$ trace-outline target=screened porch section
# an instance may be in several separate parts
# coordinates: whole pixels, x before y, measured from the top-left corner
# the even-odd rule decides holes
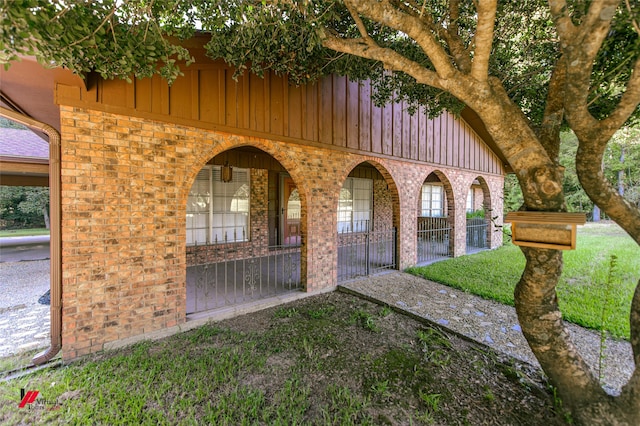
[[[198,173],[188,196],[186,212],[186,256],[187,260],[186,281],[186,313],[193,314],[243,304],[301,290],[301,202],[295,183],[281,166],[266,153],[249,147],[228,151],[214,158]]]
[[[219,244],[205,247],[193,247],[191,253],[196,259],[191,261],[187,269],[187,315],[251,302],[299,290],[301,286],[300,267],[300,246],[279,246],[269,247],[265,250],[256,250],[252,245],[242,248],[235,244]]]
[[[489,191],[486,182],[483,178],[479,177],[474,180],[468,191],[466,207],[466,252],[468,254],[491,248],[491,220],[490,216],[491,208],[491,203]]]
[[[422,185],[418,202],[417,233],[417,264],[422,265],[445,259],[453,256],[454,246],[454,241],[452,237],[452,220],[455,216],[449,203],[452,196],[450,184],[436,172],[432,172],[427,177]]]
[[[487,249],[489,248],[491,221],[483,217],[471,217],[466,219],[466,253],[472,253]]]
[[[340,192],[337,213],[337,278],[339,282],[366,276],[397,268],[397,231],[393,221],[393,198],[389,186],[382,175],[372,164],[362,163],[352,170],[344,182]]]
[[[452,257],[451,225],[448,217],[418,217],[417,232],[417,264],[426,264]]]
[[[344,230],[338,234],[338,282],[343,282],[348,280],[371,275],[387,270],[396,269],[396,243],[397,235],[396,228],[385,228],[374,231],[370,229],[367,220],[366,223],[356,224],[354,233]]]

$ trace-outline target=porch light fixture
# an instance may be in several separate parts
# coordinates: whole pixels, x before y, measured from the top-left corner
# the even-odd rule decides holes
[[[228,161],[225,161],[225,162],[221,169],[221,181],[227,183],[232,181],[233,167],[229,165]]]

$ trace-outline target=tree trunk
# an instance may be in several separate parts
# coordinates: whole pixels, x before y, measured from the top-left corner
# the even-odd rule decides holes
[[[572,342],[558,305],[556,289],[562,270],[562,252],[557,250],[521,247],[527,261],[522,277],[515,289],[515,305],[523,333],[541,366],[556,388],[564,406],[577,424],[640,425],[640,397],[640,374],[637,369],[634,378],[618,398],[607,394]],[[562,191],[563,168],[551,161],[522,159],[516,150],[507,153],[522,161],[510,161],[518,177],[525,201],[525,206],[528,210],[543,211],[562,211],[566,209]],[[531,136],[526,131],[518,132],[517,120],[512,120],[507,127],[502,125],[496,115],[489,116],[480,112],[481,117],[499,145],[503,137],[513,140],[525,140]],[[635,300],[635,306],[640,305],[640,300]]]
[[[50,229],[50,220],[48,212],[48,210],[46,207],[42,209],[42,211],[44,218],[45,225],[46,229]]]
[[[640,425],[640,372],[636,370],[633,377],[625,387],[620,397],[613,397],[605,392],[570,340],[569,333],[564,324],[559,308],[555,289],[562,270],[562,252],[555,250],[522,247],[527,261],[525,270],[515,290],[515,303],[521,328],[533,352],[560,395],[563,407],[570,412],[575,423],[585,425]],[[640,305],[640,291],[636,290],[634,305]],[[640,313],[637,306],[631,313],[640,319]],[[634,350],[640,344],[636,340]]]

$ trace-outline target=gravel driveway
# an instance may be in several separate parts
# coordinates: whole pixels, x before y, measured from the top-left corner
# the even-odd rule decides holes
[[[38,303],[38,299],[50,288],[50,269],[49,260],[39,260],[37,261],[11,262],[0,263],[0,357],[16,354],[28,350],[47,347],[49,343],[50,323],[50,306]]]

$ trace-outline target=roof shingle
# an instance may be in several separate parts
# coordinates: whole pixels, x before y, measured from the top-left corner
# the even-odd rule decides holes
[[[49,159],[49,146],[47,142],[31,131],[27,130],[11,128],[0,128],[0,156],[20,158],[41,159]]]

